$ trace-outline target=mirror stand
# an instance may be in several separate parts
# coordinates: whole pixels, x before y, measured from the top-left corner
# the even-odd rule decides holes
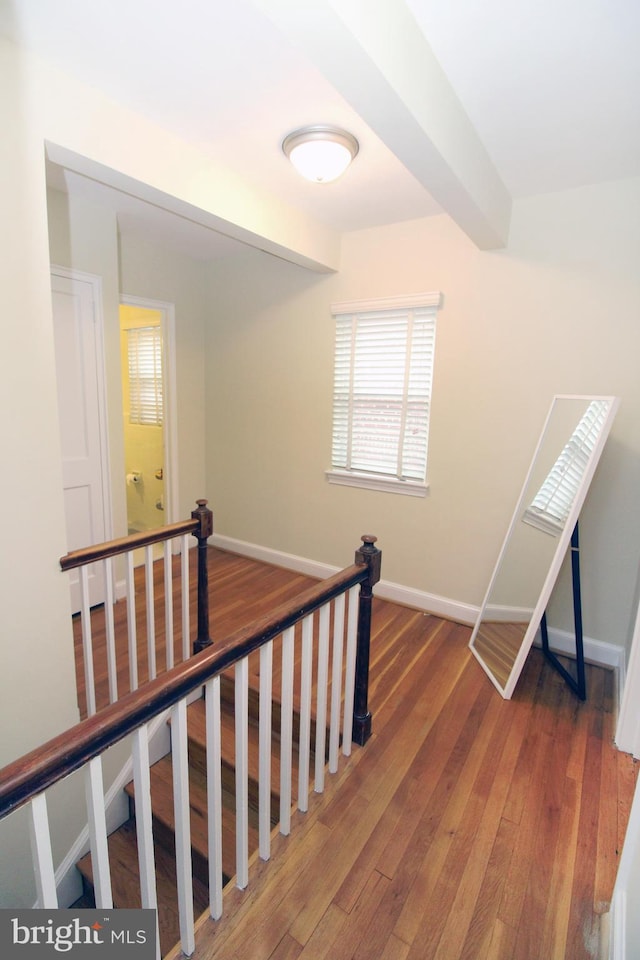
[[[561,675],[567,684],[582,701],[586,700],[586,686],[581,601],[579,555],[579,540],[578,523],[576,523],[570,543],[572,578],[574,619],[576,648],[576,678],[571,674],[560,661],[554,652],[550,650],[546,617],[544,612],[540,624],[543,652],[545,657]]]

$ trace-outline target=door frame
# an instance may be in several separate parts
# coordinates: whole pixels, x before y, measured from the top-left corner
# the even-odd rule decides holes
[[[155,311],[161,313],[164,410],[165,414],[164,423],[164,461],[163,465],[164,477],[165,523],[172,523],[180,519],[178,501],[177,412],[177,403],[175,331],[175,305],[169,302],[129,295],[121,294],[119,300],[120,305],[132,306]]]
[[[102,489],[102,509],[105,540],[113,538],[113,516],[111,492],[110,459],[107,407],[107,398],[102,278],[97,275],[51,263],[50,268],[50,277],[58,276],[74,282],[86,283],[91,287],[93,302],[93,314],[95,333],[94,341],[95,347],[95,371],[99,426],[100,472]]]
[[[640,758],[640,710],[638,706],[640,699],[640,605],[637,607],[628,666],[625,676],[621,678],[620,687],[623,692],[618,691],[619,708],[616,731],[614,740],[617,747],[624,752],[631,753],[635,759]]]

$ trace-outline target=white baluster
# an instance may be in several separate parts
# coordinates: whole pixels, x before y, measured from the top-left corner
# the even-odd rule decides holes
[[[248,883],[248,658],[245,657],[235,665],[235,781],[236,803],[236,882],[239,889],[244,889]]]
[[[357,646],[357,630],[359,587],[354,585],[349,592],[347,634],[347,649],[345,675],[343,730],[343,738],[342,751],[345,756],[350,756],[352,745],[353,713],[354,699],[355,670]]]
[[[155,618],[154,593],[153,568],[153,545],[147,545],[145,549],[145,577],[146,599],[147,640],[148,662],[148,675],[150,680],[154,680],[157,674],[156,663]]]
[[[85,784],[94,890],[96,907],[110,910],[113,906],[108,847],[101,756],[89,761],[85,769]]]
[[[174,665],[174,632],[173,609],[173,590],[172,567],[171,541],[165,541],[164,546],[164,578],[165,600],[165,646],[166,666],[167,670],[171,669]]]
[[[301,691],[300,704],[300,725],[298,750],[299,754],[298,763],[298,809],[302,812],[306,812],[308,808],[309,787],[311,702],[312,676],[313,613],[304,619],[302,625]]]
[[[126,581],[127,615],[128,644],[130,687],[132,691],[138,688],[137,640],[137,638],[134,569],[134,561],[133,552],[129,551],[126,555]]]
[[[219,675],[206,683],[205,687],[207,764],[208,841],[209,896],[211,917],[217,920],[222,916],[223,906],[222,847],[222,800],[220,679]]]
[[[271,817],[271,757],[272,735],[272,683],[273,661],[273,642],[271,641],[260,648],[260,690],[259,713],[259,847],[260,857],[264,860],[270,859]]]
[[[342,686],[345,598],[345,594],[340,594],[334,601],[334,619],[332,665],[331,709],[329,743],[329,771],[334,774],[338,769],[340,726],[342,695]]]
[[[189,535],[183,535],[182,539],[181,560],[181,582],[182,604],[182,628],[183,650],[183,660],[188,660],[191,654],[190,633],[190,617],[189,602],[190,594],[189,571]]]
[[[324,790],[325,770],[327,708],[330,614],[330,603],[326,603],[319,611],[319,627],[317,673],[316,710],[315,767],[315,776],[314,791],[321,794]]]
[[[109,693],[110,703],[116,702],[118,698],[117,667],[114,615],[114,584],[112,558],[108,557],[104,561],[104,576],[106,589],[105,612]]]
[[[183,699],[173,706],[171,712],[171,739],[174,801],[176,872],[177,879],[179,920],[181,943],[181,949],[186,956],[191,956],[195,948],[191,843],[189,791],[188,741],[187,736],[187,701]]]
[[[292,782],[292,761],[293,739],[292,735],[293,719],[294,644],[294,627],[290,627],[284,633],[282,639],[281,715],[280,746],[281,755],[280,762],[280,832],[284,835],[289,835],[291,826]]]
[[[88,717],[96,713],[96,701],[92,641],[91,618],[88,579],[88,564],[79,568],[81,591],[81,615],[85,685],[85,691]]]
[[[147,909],[157,909],[157,900],[155,876],[155,860],[153,840],[148,739],[147,725],[143,725],[132,734],[135,812],[142,908]]]
[[[28,807],[29,811],[29,822],[31,846],[38,902],[39,908],[52,909],[58,909],[58,903],[50,837],[47,809],[45,794],[43,793],[32,799]]]

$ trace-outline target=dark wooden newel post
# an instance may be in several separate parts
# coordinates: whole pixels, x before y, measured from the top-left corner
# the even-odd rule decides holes
[[[367,535],[362,537],[363,545],[355,553],[355,564],[368,566],[368,578],[361,583],[359,601],[357,636],[356,668],[352,740],[357,744],[364,745],[370,737],[372,728],[372,716],[368,709],[368,689],[372,603],[373,595],[373,586],[380,580],[381,562],[381,551],[375,547],[376,537]]]
[[[198,555],[197,614],[197,636],[193,644],[193,653],[196,654],[212,644],[209,629],[208,565],[207,542],[208,538],[213,532],[213,513],[207,506],[208,501],[204,498],[196,501],[198,505],[197,509],[191,512],[191,518],[199,521],[199,527],[192,533],[198,539]]]

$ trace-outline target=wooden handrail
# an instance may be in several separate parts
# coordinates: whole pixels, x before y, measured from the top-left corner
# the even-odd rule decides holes
[[[187,534],[192,534],[198,542],[197,636],[193,644],[193,652],[197,653],[211,645],[209,617],[207,545],[208,539],[213,532],[213,515],[207,504],[207,499],[197,499],[197,507],[191,514],[191,519],[170,524],[154,530],[131,535],[73,551],[60,558],[61,571],[67,571],[116,556],[131,552],[136,549],[162,542]]]
[[[217,674],[243,658],[334,598],[358,584],[372,582],[377,561],[370,561],[372,551],[365,545],[374,538],[363,538],[365,546],[356,553],[356,563],[337,574],[305,590],[292,602],[283,603],[251,625],[239,630],[168,671],[138,690],[131,693],[0,770],[0,820],[4,817],[67,776],[120,740],[176,703]]]
[[[64,556],[60,558],[60,566],[63,571],[71,570],[93,562],[105,559],[182,535],[196,532],[201,522],[197,519],[191,519],[167,525],[152,531],[134,534],[95,545],[71,551]]]

